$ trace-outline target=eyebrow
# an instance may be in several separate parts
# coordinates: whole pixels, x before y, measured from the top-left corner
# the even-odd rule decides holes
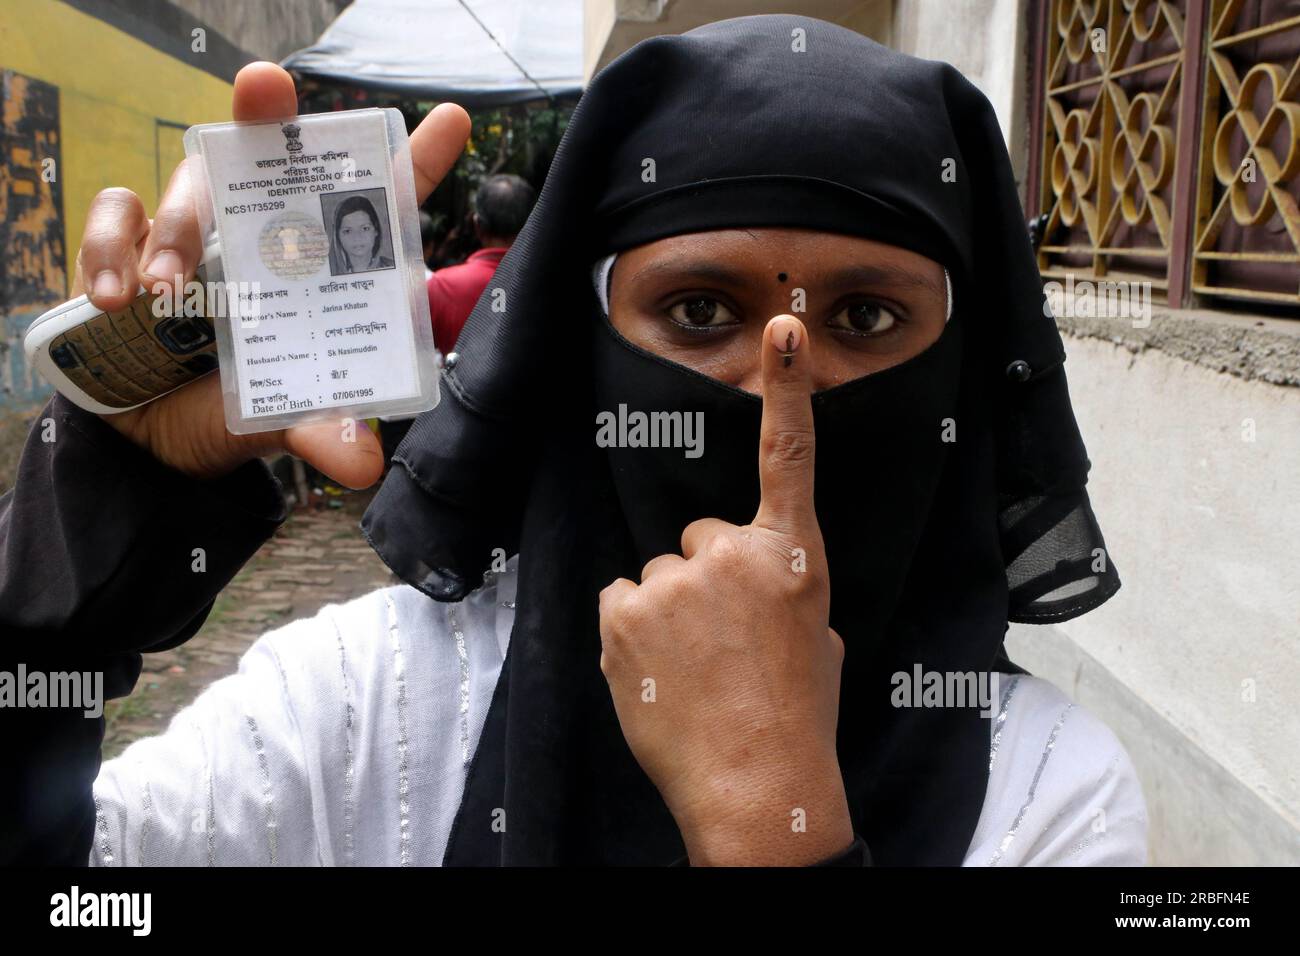
[[[941,299],[946,299],[947,292],[944,284],[930,277],[901,266],[880,263],[871,265],[857,264],[814,273],[814,277],[828,285],[839,287],[859,285],[896,288],[920,288]],[[681,278],[743,286],[753,281],[747,274],[707,260],[699,260],[692,258],[669,259],[647,265],[632,276],[632,281],[668,273]]]

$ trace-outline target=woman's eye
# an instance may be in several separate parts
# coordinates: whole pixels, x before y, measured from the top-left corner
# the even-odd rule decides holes
[[[895,313],[886,307],[874,302],[864,302],[848,306],[835,315],[828,323],[831,327],[844,329],[855,333],[870,335],[882,334],[895,326],[900,321]]]
[[[670,318],[679,325],[691,328],[703,328],[731,324],[735,321],[735,317],[726,306],[714,299],[707,297],[695,297],[677,303],[668,309]]]

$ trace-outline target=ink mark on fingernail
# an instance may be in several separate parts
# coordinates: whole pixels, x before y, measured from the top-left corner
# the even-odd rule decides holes
[[[793,350],[795,334],[792,329],[787,335],[784,357],[784,367],[790,367],[793,359]]]

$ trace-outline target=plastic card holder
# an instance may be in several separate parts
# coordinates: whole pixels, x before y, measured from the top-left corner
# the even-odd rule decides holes
[[[436,406],[438,398],[436,358],[428,305],[410,150],[402,114],[394,109],[367,109],[308,115],[276,122],[206,124],[189,128],[184,138],[204,241],[220,246],[221,279],[203,291],[215,327],[226,423],[231,433],[253,433],[318,421],[415,414]]]

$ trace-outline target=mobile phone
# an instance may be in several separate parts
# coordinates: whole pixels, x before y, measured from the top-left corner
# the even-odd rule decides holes
[[[137,408],[218,369],[217,342],[207,291],[211,274],[220,272],[219,250],[213,245],[206,250],[192,283],[163,301],[140,286],[137,296],[122,310],[104,313],[84,295],[59,305],[36,319],[23,336],[27,360],[53,387],[80,408],[99,414],[114,414]]]

